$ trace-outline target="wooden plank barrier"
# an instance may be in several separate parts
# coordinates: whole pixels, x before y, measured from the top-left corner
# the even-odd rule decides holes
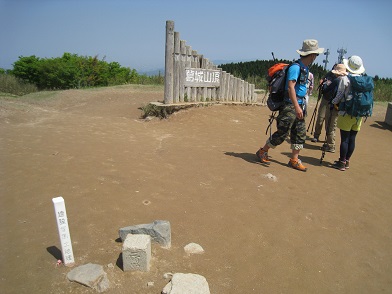
[[[185,41],[180,39],[180,34],[174,31],[174,21],[166,21],[165,68],[165,79],[164,104],[182,104],[190,102],[227,102],[246,103],[248,104],[257,102],[257,95],[255,91],[255,85],[235,77],[229,73],[223,71],[202,55],[198,54],[191,46],[187,45]]]

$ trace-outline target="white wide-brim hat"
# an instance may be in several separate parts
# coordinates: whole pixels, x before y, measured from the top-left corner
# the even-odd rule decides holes
[[[349,59],[343,59],[343,63],[349,72],[353,73],[354,74],[361,74],[365,72],[365,68],[364,68],[362,59],[358,56],[352,55],[354,56],[349,57]]]
[[[324,52],[324,48],[319,48],[318,45],[318,41],[313,39],[306,39],[308,40],[304,40],[303,43],[302,48],[298,50],[295,51],[302,56],[306,56],[310,54],[320,54]]]

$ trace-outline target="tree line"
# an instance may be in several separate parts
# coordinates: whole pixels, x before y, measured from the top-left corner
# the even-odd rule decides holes
[[[223,69],[222,70],[242,79],[254,84],[257,89],[267,89],[267,85],[266,76],[270,67],[276,63],[285,63],[289,64],[293,61],[283,60],[257,60],[255,61],[222,64],[218,66]],[[374,99],[380,101],[392,101],[392,79],[388,78],[380,78],[376,75],[374,78],[375,87],[374,94]],[[315,85],[318,85],[319,81],[326,75],[327,71],[321,66],[317,64],[312,64],[309,69],[313,74],[314,76]]]
[[[260,60],[244,62],[232,63],[218,65],[224,71],[225,71],[250,83],[255,84],[256,89],[262,89],[267,90],[268,88],[266,77],[270,67],[277,63],[284,63],[289,64],[293,62],[288,60],[280,59],[273,60]],[[311,64],[310,70],[314,76],[315,84],[326,75],[327,71],[321,66],[317,64]]]
[[[289,64],[293,61],[283,60],[255,60],[257,61],[241,62],[235,63],[223,64],[219,66],[223,70],[232,74],[235,76],[251,82],[256,80],[256,88],[260,88],[262,89],[266,88],[266,83],[265,79],[269,68],[277,63],[285,63]],[[313,73],[315,81],[321,79],[327,72],[323,67],[317,64],[312,64],[309,70]]]

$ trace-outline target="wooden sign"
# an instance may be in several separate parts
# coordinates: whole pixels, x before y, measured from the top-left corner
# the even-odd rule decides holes
[[[215,70],[196,68],[186,68],[185,71],[185,78],[184,85],[187,87],[218,87],[220,86],[221,74],[222,74],[221,70]]]
[[[65,204],[63,197],[57,197],[52,199],[54,206],[55,213],[60,241],[63,260],[64,265],[69,266],[74,266],[74,258],[71,240],[68,223],[66,211]]]

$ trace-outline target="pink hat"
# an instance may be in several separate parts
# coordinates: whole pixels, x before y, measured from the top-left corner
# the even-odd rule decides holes
[[[344,64],[336,64],[334,68],[331,72],[336,75],[343,76],[348,74],[346,70],[346,68]]]

